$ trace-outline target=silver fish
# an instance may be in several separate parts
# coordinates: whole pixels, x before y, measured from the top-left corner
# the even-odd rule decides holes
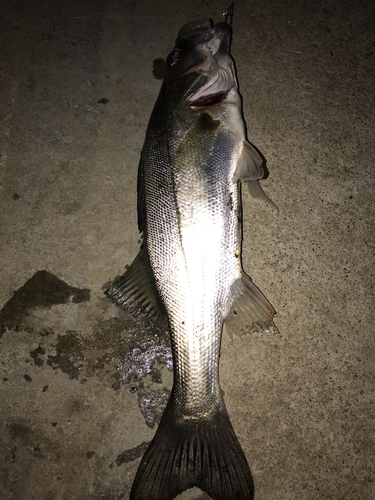
[[[154,319],[166,314],[170,330],[174,365],[174,383],[171,395],[157,431],[139,466],[130,496],[130,500],[172,500],[184,490],[196,486],[207,492],[214,500],[251,500],[254,494],[253,480],[247,461],[230,422],[219,384],[219,354],[223,324],[240,317],[249,324],[264,328],[272,327],[275,310],[242,270],[241,259],[241,214],[240,181],[246,181],[252,196],[267,199],[258,182],[264,174],[263,161],[254,147],[247,141],[233,59],[230,54],[232,30],[228,23],[212,24],[210,19],[188,23],[181,28],[174,48],[166,60],[166,74],[149,123],[140,161],[138,177],[138,224],[144,238],[139,254],[128,270],[106,293],[117,304],[136,315],[147,314]]]

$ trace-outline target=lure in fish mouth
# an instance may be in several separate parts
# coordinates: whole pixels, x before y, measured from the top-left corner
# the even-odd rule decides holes
[[[172,500],[180,493],[194,486],[199,487],[215,500],[253,500],[254,485],[247,461],[230,422],[219,384],[219,360],[221,337],[224,323],[228,329],[236,317],[250,325],[249,329],[273,329],[274,308],[243,271],[241,263],[241,217],[240,182],[246,182],[252,196],[268,200],[258,183],[264,173],[263,160],[246,138],[233,60],[229,52],[232,30],[227,23],[214,24],[208,19],[190,23],[181,28],[174,48],[168,56],[166,74],[149,122],[138,171],[138,227],[144,238],[140,251],[128,271],[105,292],[117,304],[137,316],[147,315],[155,320],[167,318],[170,331],[174,365],[174,381],[171,395],[154,438],[140,463],[129,500]]]

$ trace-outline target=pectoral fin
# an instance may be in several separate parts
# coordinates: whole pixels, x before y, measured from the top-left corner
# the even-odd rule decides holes
[[[264,167],[263,161],[261,157],[255,148],[248,142],[244,140],[243,145],[243,149],[238,161],[237,166],[234,177],[234,181],[252,181],[262,179],[265,172]]]
[[[249,193],[254,198],[260,199],[277,209],[277,207],[268,197],[264,192],[259,183],[259,180],[262,179],[265,173],[264,162],[263,160],[255,148],[248,142],[244,140],[243,149],[239,159],[234,177],[234,181],[246,181]]]

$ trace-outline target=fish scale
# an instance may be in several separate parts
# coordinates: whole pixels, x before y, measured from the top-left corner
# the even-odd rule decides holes
[[[166,316],[170,329],[174,367],[174,380],[171,395],[157,431],[139,466],[129,500],[172,500],[184,490],[197,485],[215,500],[253,500],[254,486],[248,463],[235,434],[226,409],[219,383],[219,361],[221,337],[224,323],[229,328],[236,317],[247,324],[250,332],[253,328],[273,329],[272,319],[275,312],[267,300],[241,268],[241,181],[246,182],[252,196],[267,199],[258,182],[264,174],[263,160],[246,138],[233,60],[230,55],[231,27],[225,23],[213,25],[209,19],[189,23],[180,30],[175,47],[167,59],[166,74],[149,122],[138,172],[138,224],[144,238],[139,254],[125,274],[106,292],[116,303],[136,316],[144,315],[161,320]]]
[[[241,275],[240,265],[234,254],[238,249],[238,237],[228,238],[228,234],[239,231],[237,218],[229,206],[229,181],[233,174],[234,164],[226,154],[218,155],[215,146],[220,133],[220,124],[215,135],[209,130],[206,134],[199,125],[203,117],[199,117],[177,148],[169,146],[169,150],[176,150],[167,169],[160,168],[158,162],[144,163],[145,194],[150,193],[146,207],[147,242],[151,263],[158,289],[169,291],[164,301],[172,328],[172,341],[175,357],[184,359],[183,365],[177,364],[175,373],[176,381],[182,380],[181,388],[176,382],[176,398],[181,405],[186,405],[186,412],[194,418],[197,414],[197,409],[205,405],[217,407],[220,397],[217,377],[212,377],[217,371],[220,343],[223,305],[228,299],[231,283]],[[160,207],[157,184],[164,176],[170,180],[170,198],[175,201]],[[200,130],[199,147],[192,159],[191,155],[191,143],[197,142],[195,128]],[[238,199],[238,186],[234,184],[231,191],[233,198]],[[154,220],[155,212],[159,214],[158,223]],[[221,182],[213,182],[216,176]],[[172,112],[171,121],[175,119]],[[223,151],[232,152],[229,148]],[[165,219],[171,223],[165,224]]]

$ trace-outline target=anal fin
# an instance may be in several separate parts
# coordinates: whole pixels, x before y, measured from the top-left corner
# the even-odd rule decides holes
[[[124,274],[112,284],[105,294],[117,305],[130,313],[136,317],[146,316],[150,319],[161,321],[166,320],[166,311],[156,288],[146,246],[144,241],[140,250],[133,262]]]
[[[232,337],[232,330],[237,333],[261,330],[264,331],[270,331],[274,333],[279,333],[273,322],[273,318],[276,313],[274,309],[270,303],[258,288],[254,284],[250,278],[244,273],[242,273],[241,279],[236,282],[230,309],[225,319],[225,328]],[[237,321],[242,323],[246,328],[242,328],[236,325]]]

